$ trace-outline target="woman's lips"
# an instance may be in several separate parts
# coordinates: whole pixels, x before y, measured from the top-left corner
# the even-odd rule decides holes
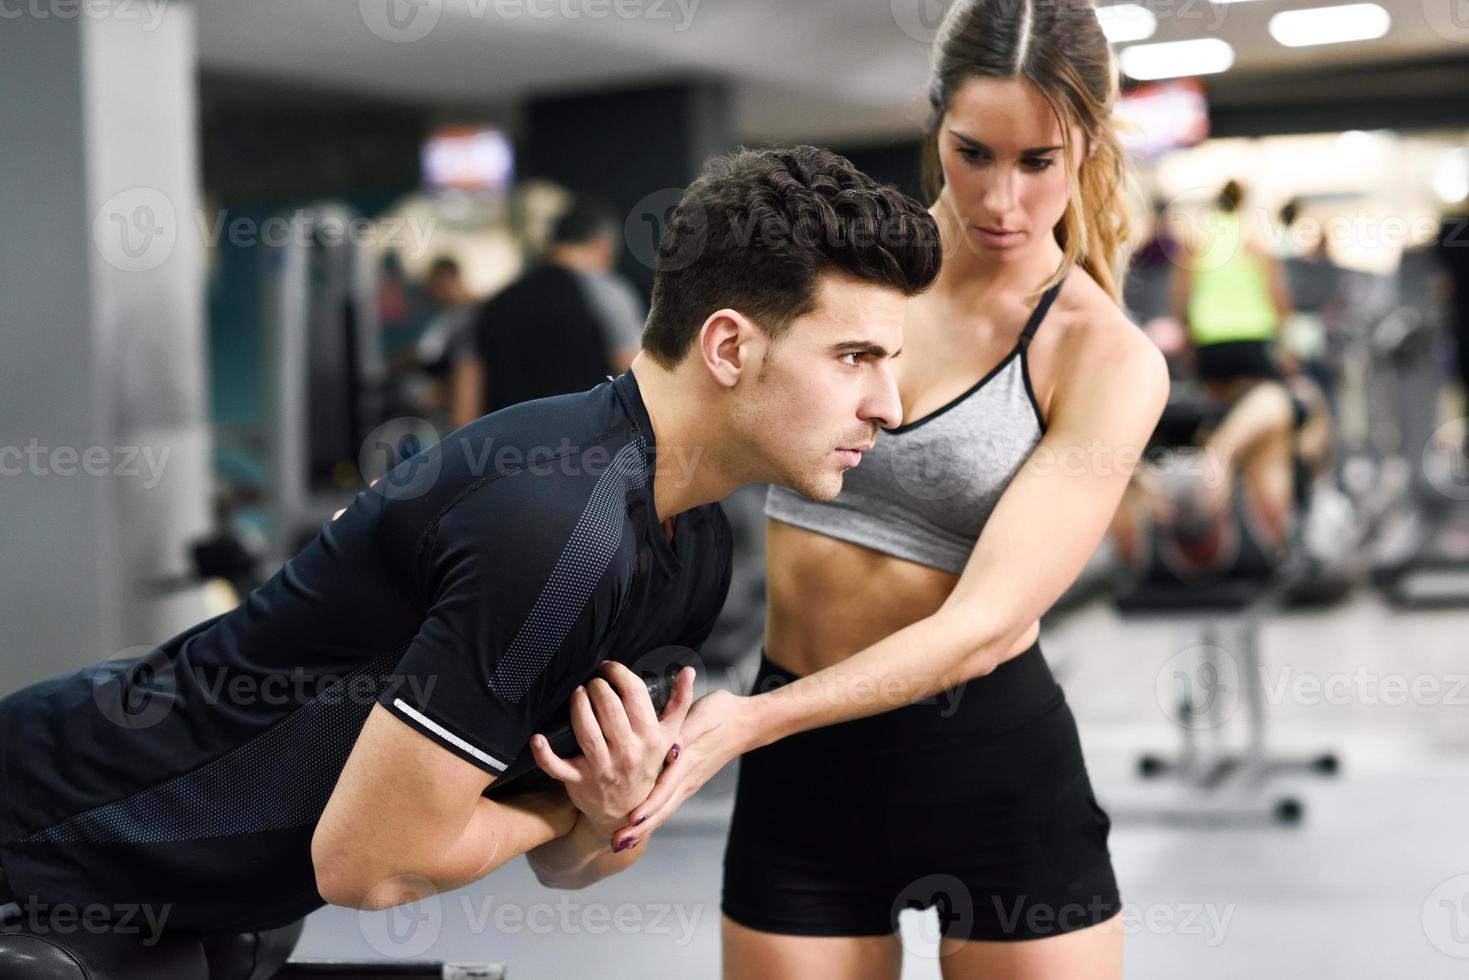
[[[997,229],[980,226],[976,228],[985,244],[1002,247],[1019,241],[1022,235],[1021,231],[1009,229]]]

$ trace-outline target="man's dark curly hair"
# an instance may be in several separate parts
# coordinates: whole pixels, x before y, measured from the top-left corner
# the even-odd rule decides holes
[[[759,150],[742,149],[709,161],[668,218],[659,242],[651,309],[641,343],[658,364],[671,368],[681,361],[711,312],[725,308],[738,310],[776,340],[796,318],[815,310],[820,277],[832,272],[896,289],[908,297],[925,291],[936,279],[942,258],[937,224],[920,204],[893,188],[876,183],[842,157],[819,147],[800,146]]]

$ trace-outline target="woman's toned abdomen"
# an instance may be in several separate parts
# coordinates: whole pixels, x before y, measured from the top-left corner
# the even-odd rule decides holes
[[[772,661],[797,675],[806,675],[836,663],[939,610],[959,580],[958,576],[774,520],[766,519],[767,606],[764,648]],[[1037,627],[1031,626],[1017,644],[1000,658],[1001,662],[1028,649],[1035,642]]]

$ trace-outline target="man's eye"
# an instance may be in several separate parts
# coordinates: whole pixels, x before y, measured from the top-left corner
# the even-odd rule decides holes
[[[852,352],[841,355],[842,361],[850,366],[857,366],[857,360],[861,355],[857,352]]]

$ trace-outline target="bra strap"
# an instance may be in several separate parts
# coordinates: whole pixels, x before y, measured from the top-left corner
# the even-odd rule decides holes
[[[1023,348],[1027,348],[1065,281],[1064,277],[1044,293],[1030,317],[1019,338],[1019,345]]]

